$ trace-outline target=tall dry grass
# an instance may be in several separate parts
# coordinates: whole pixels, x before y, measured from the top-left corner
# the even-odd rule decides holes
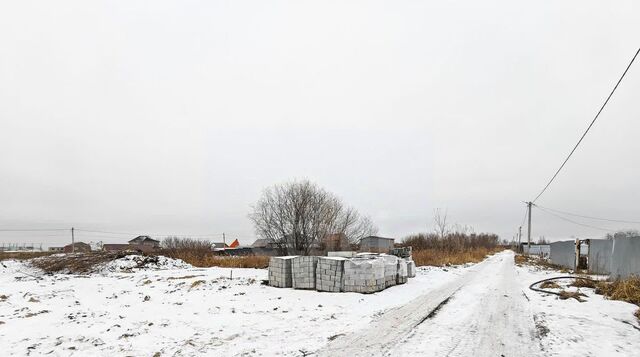
[[[598,282],[595,292],[603,295],[612,300],[619,300],[631,303],[640,306],[640,276],[634,276],[624,279],[619,279],[609,282]]]
[[[257,256],[253,255],[241,256],[229,256],[215,255],[211,253],[206,255],[202,255],[200,254],[194,255],[187,251],[175,251],[170,257],[182,260],[196,267],[217,267],[240,268],[268,268],[270,256]]]
[[[424,233],[416,234],[406,237],[401,244],[404,246],[411,246],[413,251],[412,255],[416,265],[421,266],[428,265],[432,266],[455,265],[480,262],[485,259],[487,255],[493,254],[505,248],[499,246],[499,239],[497,235],[484,233],[476,234],[475,233],[469,234],[462,232],[453,232],[441,237],[433,233]]]
[[[628,302],[640,306],[640,276],[632,276],[625,279],[617,279],[613,281],[597,282],[595,292],[603,295],[612,300],[618,300]],[[633,314],[640,322],[640,308]]]
[[[479,247],[475,248],[469,248],[456,251],[450,251],[438,249],[426,249],[416,250],[412,252],[413,259],[417,266],[434,266],[457,265],[468,263],[476,263],[484,260],[487,256],[503,250],[505,248],[498,247],[490,248]]]
[[[162,250],[159,254],[176,259],[180,259],[196,267],[214,267],[247,268],[264,268],[268,267],[270,257],[249,255],[245,256],[228,256],[216,254],[213,250],[213,244],[209,241],[186,238],[168,237],[162,241]]]
[[[0,252],[0,261],[13,259],[14,260],[26,260],[39,257],[48,256],[54,254],[54,252]]]

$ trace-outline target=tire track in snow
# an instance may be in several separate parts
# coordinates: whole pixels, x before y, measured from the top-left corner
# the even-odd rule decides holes
[[[478,264],[455,280],[433,291],[419,297],[406,304],[388,311],[379,319],[371,323],[368,328],[354,332],[329,342],[325,347],[317,352],[317,356],[382,356],[390,354],[395,355],[400,341],[404,345],[413,343],[423,326],[431,326],[435,320],[456,318],[447,313],[449,304],[445,305],[457,291],[465,291],[464,286],[473,281],[486,281],[493,278],[496,270],[503,271],[502,267],[509,258],[513,262],[513,254],[509,252],[497,254]],[[419,332],[410,339],[406,338],[413,332]],[[442,309],[436,314],[432,313],[440,307]],[[513,273],[513,263],[509,267]],[[453,299],[451,305],[457,300]]]

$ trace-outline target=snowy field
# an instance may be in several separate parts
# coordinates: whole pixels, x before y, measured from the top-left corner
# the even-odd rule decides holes
[[[130,270],[135,264],[129,258],[113,262],[91,275],[46,275],[17,261],[4,261],[0,269],[0,337],[3,356],[40,356],[182,356],[205,355],[225,356],[278,355],[292,356],[317,355],[374,355],[467,356],[475,350],[475,356],[526,355],[557,356],[637,356],[640,349],[640,327],[632,314],[637,307],[626,303],[605,300],[586,289],[587,302],[565,301],[528,290],[529,283],[560,273],[513,265],[513,253],[504,251],[478,264],[451,268],[419,268],[417,277],[404,284],[374,294],[332,293],[273,288],[260,284],[268,275],[263,269],[193,268],[180,261],[163,260],[156,266]],[[432,315],[431,309],[441,305]]]

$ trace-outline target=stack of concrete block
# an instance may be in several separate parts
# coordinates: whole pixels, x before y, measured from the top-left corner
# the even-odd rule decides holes
[[[343,289],[344,292],[374,293],[385,289],[385,265],[383,260],[375,258],[374,259],[362,258],[360,259],[349,259],[344,262]]]
[[[271,257],[269,264],[268,277],[270,286],[285,288],[293,286],[292,266],[292,262],[295,256],[285,256],[281,257]]]
[[[408,280],[408,275],[407,262],[404,258],[400,258],[399,257],[397,265],[398,264],[397,272],[398,270],[397,279],[397,284],[403,284],[407,282]]]
[[[329,251],[328,253],[327,251],[327,256],[332,257],[338,257],[349,258],[356,257],[357,253],[358,252],[352,251]]]
[[[383,259],[385,267],[385,287],[393,286],[397,284],[398,266],[398,257],[391,255],[380,255],[381,259]]]
[[[293,288],[298,289],[316,289],[316,268],[318,260],[318,256],[297,256],[292,261],[292,280]]]
[[[414,261],[412,260],[408,260],[406,261],[407,267],[407,274],[409,278],[414,278],[416,275],[416,266]]]
[[[345,258],[337,257],[318,257],[316,272],[316,290],[320,291],[335,292],[340,292],[342,288],[342,284]]]

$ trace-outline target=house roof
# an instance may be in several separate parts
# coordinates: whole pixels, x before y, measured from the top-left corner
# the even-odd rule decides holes
[[[82,242],[77,242],[70,244],[64,246],[66,247],[71,247],[73,245],[77,247],[78,246],[90,246],[89,244]]]
[[[264,248],[268,246],[269,244],[275,242],[271,239],[267,239],[261,238],[263,239],[257,239],[251,246],[251,247],[256,248]]]
[[[216,248],[224,248],[228,246],[224,243],[220,242],[213,242],[213,247]]]
[[[152,237],[146,236],[139,236],[129,241],[130,244],[134,244],[139,242],[141,243],[145,241],[152,241],[158,243],[160,243],[160,241],[150,238]]]
[[[370,236],[362,238],[363,240],[366,239],[379,239],[392,240],[396,240],[393,238],[382,237],[376,236]]]

